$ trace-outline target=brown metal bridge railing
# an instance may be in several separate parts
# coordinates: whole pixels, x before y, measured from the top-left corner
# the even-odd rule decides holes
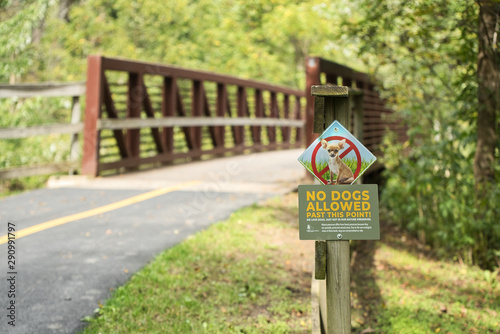
[[[88,61],[84,139],[84,148],[81,173],[94,176],[110,170],[136,169],[142,166],[160,164],[176,160],[199,159],[205,156],[299,147],[303,146],[303,136],[305,121],[303,106],[304,91],[200,71],[194,71],[170,66],[94,56],[89,56]]]
[[[348,124],[343,125],[352,130],[354,135],[373,153],[379,157],[381,154],[380,147],[384,135],[390,130],[396,132],[400,140],[404,140],[406,131],[405,127],[395,118],[392,110],[387,107],[385,102],[375,89],[375,85],[368,75],[364,73],[356,71],[348,67],[317,57],[309,57],[306,61],[306,89],[307,107],[306,142],[311,143],[318,135],[313,132],[314,98],[311,94],[311,86],[329,84],[347,86],[354,93],[349,95],[353,97],[354,101],[350,105],[354,109],[349,112],[349,117]],[[383,165],[372,166],[371,171]]]

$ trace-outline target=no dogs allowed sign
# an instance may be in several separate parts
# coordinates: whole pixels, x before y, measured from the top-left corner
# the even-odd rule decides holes
[[[372,184],[368,185],[333,186],[315,185],[298,185],[299,207],[299,236],[301,240],[380,240],[378,197],[378,185]]]
[[[305,150],[298,160],[305,167],[319,180],[322,185],[299,185],[298,189],[299,201],[299,231],[301,240],[380,240],[379,223],[378,192],[378,185],[357,185],[353,184],[363,173],[370,166],[375,162],[376,157],[364,146],[344,127],[336,120]]]

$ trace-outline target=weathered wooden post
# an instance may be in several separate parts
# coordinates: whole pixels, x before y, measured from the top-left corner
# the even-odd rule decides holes
[[[76,124],[80,123],[81,119],[81,114],[79,96],[72,96],[72,103],[71,124]],[[71,136],[70,161],[77,161],[79,157],[80,153],[78,139],[78,133],[73,133]],[[69,175],[73,175],[75,172],[74,168],[70,168]]]
[[[326,284],[327,330],[328,334],[341,334],[351,333],[350,294],[350,248],[348,240],[338,240],[334,241],[326,241],[326,261],[320,260],[322,262],[326,262]],[[321,133],[336,119],[341,123],[348,126],[350,122],[348,92],[348,87],[342,86],[335,86],[324,85],[320,86],[311,86],[311,93],[315,98],[314,133]]]
[[[377,185],[354,184],[376,159],[342,123],[352,129],[347,87],[337,86],[311,86],[311,94],[315,99],[313,131],[322,135],[315,139],[298,159],[316,178],[320,184],[298,186],[299,211],[299,234],[301,240],[316,240],[315,263],[315,279],[320,281],[314,281],[312,294],[319,297],[319,303],[313,302],[314,311],[319,308],[321,317],[313,315],[313,333],[346,334],[351,332],[350,297],[350,261],[349,240],[376,240],[380,239],[378,209],[378,192]],[[359,126],[354,131],[360,134],[360,99],[354,100],[355,110],[354,124]],[[324,326],[317,326],[320,317]]]
[[[349,130],[350,119],[349,110],[348,87],[344,86],[320,85],[313,85],[311,88],[311,94],[315,97],[314,120],[314,127],[313,131],[316,133],[322,133],[334,120],[338,120],[342,124],[344,124]]]

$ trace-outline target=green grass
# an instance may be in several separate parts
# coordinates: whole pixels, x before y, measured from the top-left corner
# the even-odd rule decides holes
[[[281,201],[273,200],[264,207],[254,206],[238,211],[226,221],[217,224],[159,255],[156,260],[134,275],[126,285],[117,289],[112,297],[97,313],[95,318],[87,318],[90,324],[84,333],[308,333],[310,326],[310,268],[304,269],[303,263],[309,263],[309,252],[300,249],[305,245],[298,238],[295,215],[296,202],[285,204]],[[281,244],[282,235],[287,235],[293,242]]]
[[[353,158],[345,158],[341,160],[350,168],[353,173],[354,174],[357,168],[357,159]],[[318,171],[320,171],[327,167],[328,167],[328,161],[324,160],[326,161],[321,161],[317,162],[316,167]],[[368,161],[362,160],[361,172],[365,170],[370,166],[373,161]],[[301,163],[308,169],[312,171],[312,166],[310,161],[306,160],[300,160]],[[323,178],[328,181],[330,177],[330,169],[323,174]],[[338,175],[334,175],[334,180],[336,180],[337,176]]]
[[[351,289],[353,306],[352,315],[352,324],[357,334],[368,328],[374,329],[379,333],[409,334],[432,333],[500,333],[500,287],[498,274],[465,265],[437,260],[427,254],[428,250],[422,244],[399,232],[394,233],[386,231],[382,241],[367,247],[367,243],[359,242],[353,247],[361,258],[353,265],[351,277],[353,283]]]
[[[0,179],[0,198],[15,195],[27,191],[41,188],[45,186],[50,176],[44,175],[34,176],[20,178],[8,179]]]
[[[380,271],[376,281],[382,293],[385,297],[385,307],[381,314],[381,327],[385,332],[400,333],[416,333],[431,332],[454,333],[498,333],[500,329],[499,325],[500,313],[500,292],[498,285],[488,281],[482,271],[467,267],[460,267],[454,264],[420,259],[415,255],[405,251],[398,251],[384,244],[379,250],[380,259],[376,264]]]
[[[95,317],[87,317],[88,325],[83,334],[98,333],[310,333],[311,320],[310,307],[310,292],[311,262],[314,256],[312,242],[298,241],[297,218],[297,194],[290,195],[237,211],[227,220],[216,224],[159,255],[156,260],[134,275],[126,285],[117,289],[112,298],[103,305],[96,305],[97,311]],[[382,223],[382,241],[358,241],[352,243],[351,277],[352,327],[354,333],[500,333],[500,286],[497,274],[460,264],[434,260],[425,246],[394,228],[389,228]]]

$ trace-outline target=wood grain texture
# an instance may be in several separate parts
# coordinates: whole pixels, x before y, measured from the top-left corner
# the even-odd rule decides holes
[[[315,274],[314,276],[316,280],[324,280],[326,277],[326,261],[327,257],[326,252],[326,242],[324,241],[317,241],[319,240],[315,241]]]
[[[343,97],[347,97],[348,95],[348,87],[346,86],[324,85],[313,85],[311,88],[311,94],[314,96],[322,96]]]
[[[326,278],[327,298],[327,312],[328,316],[327,331],[328,334],[346,334],[351,333],[350,294],[350,266],[349,241],[344,240],[340,241],[327,241],[327,274]]]

